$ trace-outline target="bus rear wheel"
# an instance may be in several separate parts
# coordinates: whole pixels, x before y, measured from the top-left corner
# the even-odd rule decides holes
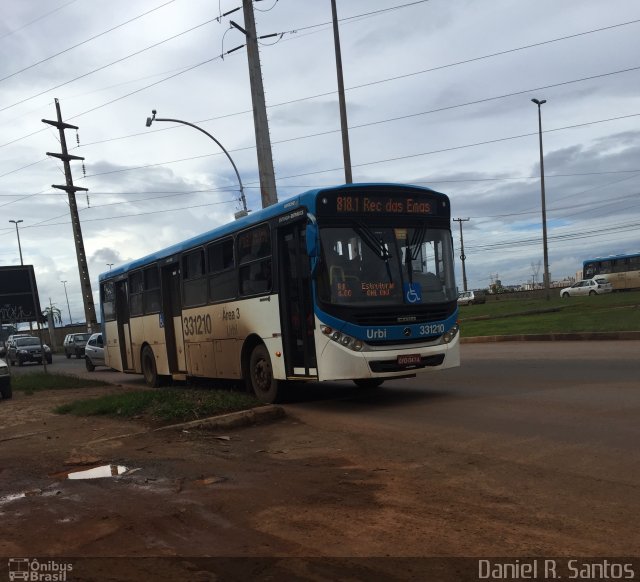
[[[149,387],[158,387],[161,385],[160,376],[158,375],[154,356],[152,348],[148,345],[143,348],[141,355],[141,363],[143,375],[146,383]]]
[[[252,391],[258,400],[265,403],[273,403],[277,401],[279,396],[279,389],[278,382],[273,376],[271,361],[268,351],[264,345],[260,344],[252,350],[249,361],[247,381],[247,388]]]
[[[362,379],[354,380],[354,382],[358,388],[365,389],[374,389],[379,387],[383,384],[384,380],[380,378],[369,378],[367,379]]]

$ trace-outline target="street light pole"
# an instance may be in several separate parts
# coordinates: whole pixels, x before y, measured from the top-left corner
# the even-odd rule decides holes
[[[109,269],[110,271],[113,265],[113,263],[107,263],[107,266],[109,266]]]
[[[544,278],[544,283],[546,299],[548,302],[550,299],[550,280],[549,273],[548,250],[547,234],[546,213],[545,190],[545,184],[544,163],[542,137],[541,112],[541,107],[547,100],[532,99],[531,101],[538,106],[539,136],[540,167],[541,183],[541,199],[542,215],[543,237]]]
[[[67,303],[69,316],[70,324],[72,324],[72,320],[71,315],[69,302],[66,285],[67,281],[65,280],[60,282],[63,283],[65,292],[66,300]]]
[[[24,265],[23,260],[23,258],[21,248],[20,238],[18,224],[23,222],[23,220],[21,219],[16,221],[14,220],[9,220],[10,223],[14,223],[16,228],[17,237],[19,250],[20,262],[21,265]]]
[[[243,207],[242,211],[237,212],[235,216],[237,219],[247,215],[248,211],[244,191],[239,172],[229,153],[215,137],[200,127],[189,122],[177,119],[165,118],[156,118],[157,110],[152,110],[152,117],[147,117],[146,126],[150,127],[153,121],[168,122],[173,122],[189,126],[197,130],[206,135],[216,143],[223,151],[232,165],[238,179],[240,190],[240,197]]]

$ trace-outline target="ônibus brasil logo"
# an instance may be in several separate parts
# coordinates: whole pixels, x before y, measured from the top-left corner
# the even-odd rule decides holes
[[[71,579],[67,575],[74,569],[71,563],[52,560],[42,560],[26,558],[11,558],[8,560],[9,578],[10,581],[56,582],[66,582]]]

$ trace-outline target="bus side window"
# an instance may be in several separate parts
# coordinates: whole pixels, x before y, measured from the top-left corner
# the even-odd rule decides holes
[[[209,284],[209,300],[214,301],[228,300],[235,298],[237,294],[237,280],[235,266],[233,238],[229,238],[220,242],[210,245],[207,250],[208,256]]]
[[[183,260],[183,283],[184,287],[183,300],[186,307],[201,305],[205,304],[207,299],[207,280],[204,276],[204,252],[202,248],[184,255]]]
[[[129,308],[131,316],[138,316],[143,314],[143,294],[144,286],[143,271],[138,271],[133,273],[129,277]]]

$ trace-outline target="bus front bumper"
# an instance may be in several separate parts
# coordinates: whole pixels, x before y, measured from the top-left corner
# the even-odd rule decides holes
[[[414,345],[408,348],[362,351],[357,352],[344,347],[336,342],[330,340],[324,336],[319,336],[317,346],[321,364],[319,368],[319,380],[351,380],[355,379],[412,376],[430,371],[438,370],[460,366],[459,332],[450,343],[440,343],[436,345]]]

